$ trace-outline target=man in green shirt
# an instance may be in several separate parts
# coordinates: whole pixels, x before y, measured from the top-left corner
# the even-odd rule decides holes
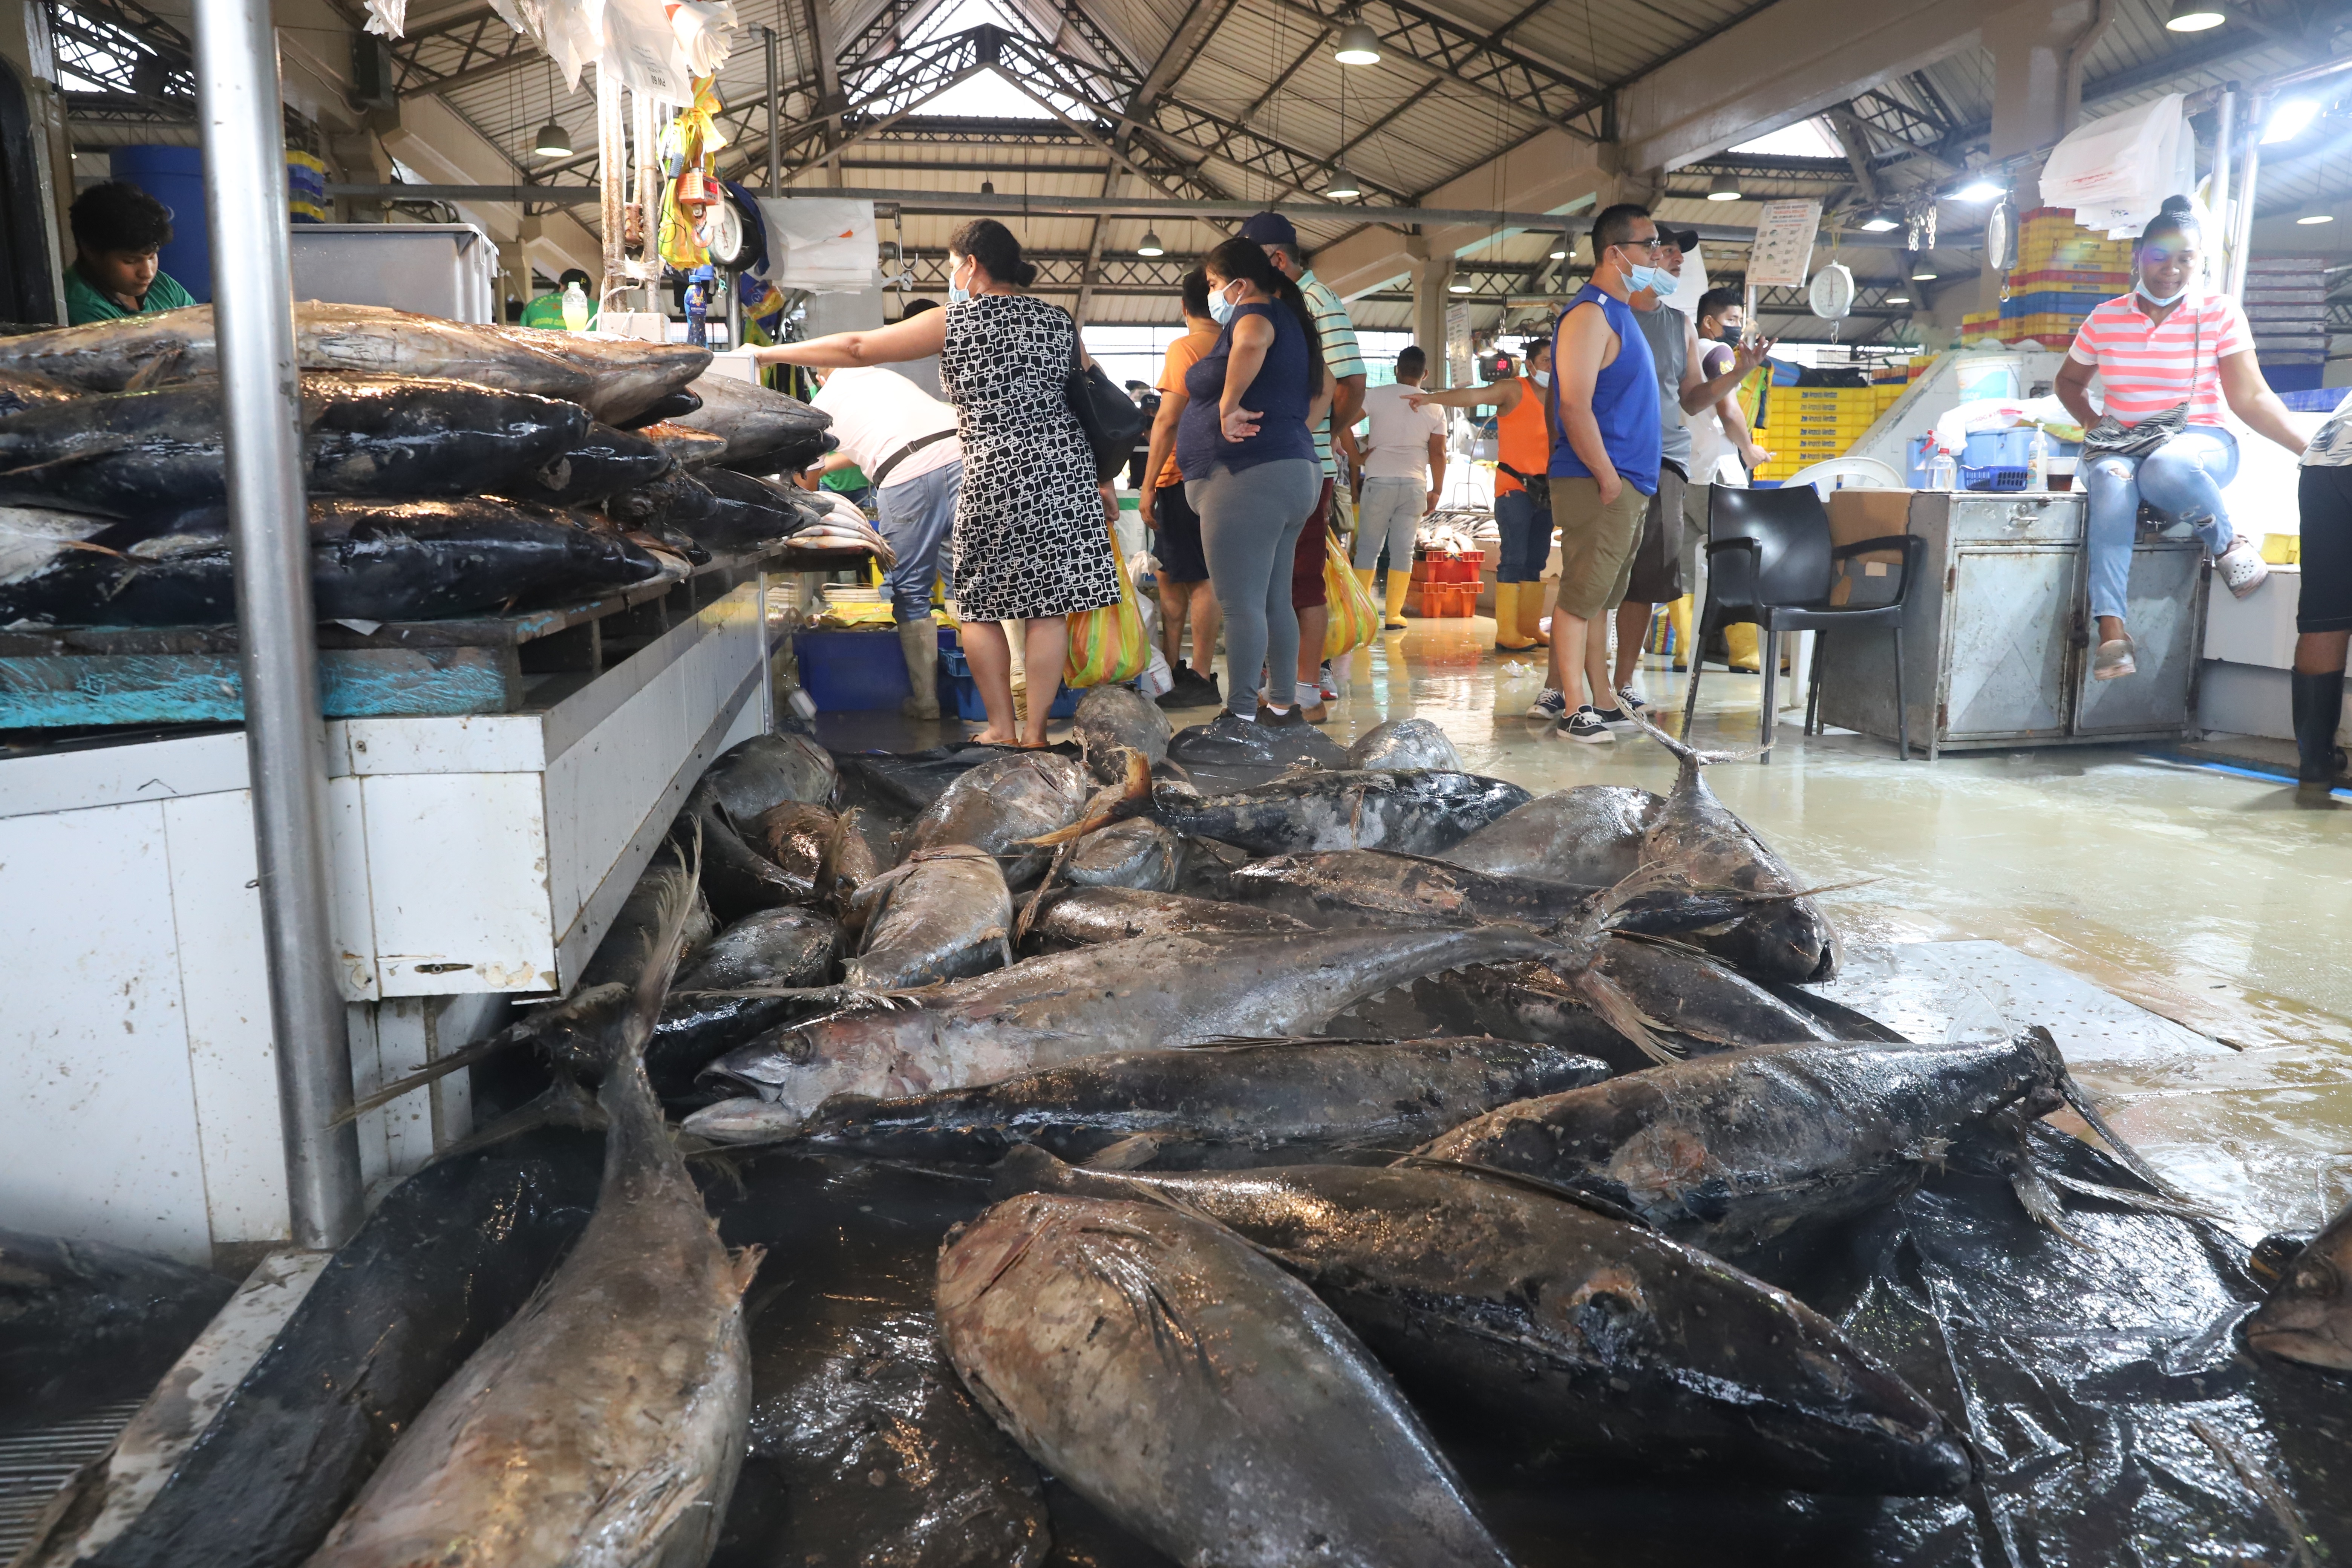
[[[524,309],[519,324],[527,328],[558,331],[568,329],[563,313],[563,299],[566,289],[575,282],[580,285],[588,303],[588,326],[594,327],[598,313],[597,293],[589,274],[582,268],[572,268],[565,270],[558,279],[554,290],[531,300]]]
[[[68,215],[78,256],[64,276],[68,324],[80,324],[185,307],[196,302],[176,280],[159,270],[158,251],[173,238],[172,210],[150,195],[127,182],[109,181],[84,191],[72,205]]]

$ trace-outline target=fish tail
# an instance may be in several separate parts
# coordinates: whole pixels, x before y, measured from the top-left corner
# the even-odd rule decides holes
[[[636,1059],[652,1036],[683,952],[686,929],[693,915],[698,886],[702,845],[702,823],[695,820],[691,852],[683,874],[670,879],[660,894],[654,930],[622,1029],[616,1031],[616,1052],[625,1058]]]
[[[1633,997],[1592,963],[1585,963],[1570,977],[1571,984],[1585,996],[1603,1020],[1659,1065],[1671,1065],[1684,1059],[1663,1044],[1654,1032],[1664,1026],[1644,1014]]]
[[[1695,769],[1719,763],[1750,760],[1760,757],[1772,749],[1771,743],[1746,752],[1706,752],[1696,749],[1682,739],[1669,734],[1636,710],[1629,715],[1639,727],[1687,767]]]

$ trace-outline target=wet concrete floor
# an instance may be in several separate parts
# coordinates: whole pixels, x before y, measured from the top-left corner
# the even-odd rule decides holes
[[[2248,1231],[2309,1226],[2352,1196],[2352,969],[2342,958],[2352,920],[2352,804],[2301,808],[2288,787],[2126,747],[2051,748],[1895,760],[1892,744],[1847,733],[1803,738],[1798,708],[1787,707],[1769,762],[1727,761],[1708,769],[1708,784],[1822,894],[1847,942],[1846,974],[1861,994],[1916,1002],[1909,1026],[1961,1031],[2036,1023],[2036,1010],[2066,1007],[2065,986],[2019,980],[2039,965],[1984,962],[1984,950],[1929,944],[1998,943],[2180,1026],[2166,1027],[2134,1008],[2089,1005],[2060,1039],[2124,1133],[2176,1179],[2227,1206]],[[1670,787],[1674,759],[1638,732],[1601,745],[1575,742],[1522,714],[1542,688],[1542,651],[1496,655],[1489,619],[1412,621],[1351,657],[1327,729],[1341,743],[1387,720],[1418,714],[1444,727],[1471,768],[1544,791],[1595,782]],[[1743,752],[1755,747],[1761,679],[1708,669],[1692,730],[1703,746]],[[823,726],[835,744],[932,744],[932,728],[877,715]],[[1646,657],[1634,686],[1677,731],[1685,677]],[[1171,713],[1179,726],[1211,715]]]

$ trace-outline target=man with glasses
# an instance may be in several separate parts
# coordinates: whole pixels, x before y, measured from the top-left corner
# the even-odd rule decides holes
[[[1611,742],[1613,729],[1631,726],[1611,686],[1605,640],[1591,638],[1587,630],[1624,598],[1648,502],[1657,489],[1662,459],[1661,404],[1653,353],[1629,301],[1631,294],[1661,286],[1659,233],[1645,208],[1624,203],[1601,211],[1590,234],[1594,270],[1553,329],[1553,374],[1546,412],[1551,444],[1549,473],[1554,519],[1560,531],[1562,571],[1553,621],[1549,687],[1530,710],[1530,717],[1559,719],[1570,739]]]

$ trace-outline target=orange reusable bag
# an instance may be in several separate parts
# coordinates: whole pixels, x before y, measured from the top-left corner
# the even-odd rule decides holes
[[[1110,542],[1121,596],[1115,605],[1067,615],[1067,646],[1063,683],[1073,689],[1133,680],[1150,666],[1151,647],[1132,584],[1113,532]]]
[[[1382,611],[1370,595],[1370,591],[1350,568],[1350,559],[1338,534],[1327,534],[1327,550],[1324,572],[1328,616],[1321,657],[1330,660],[1368,644],[1379,634]]]

